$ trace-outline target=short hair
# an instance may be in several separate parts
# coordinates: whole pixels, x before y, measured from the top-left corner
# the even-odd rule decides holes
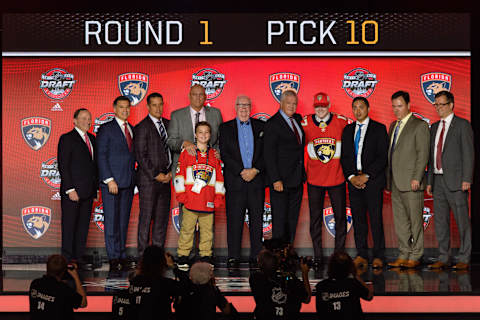
[[[258,255],[258,265],[260,270],[265,274],[271,276],[275,273],[279,266],[279,262],[277,256],[271,251],[267,249],[262,249]]]
[[[124,96],[119,96],[114,100],[113,105],[115,106],[117,105],[119,101],[127,101],[129,104],[130,106],[131,102],[128,97]]]
[[[211,125],[206,121],[202,121],[198,122],[195,126],[195,133],[197,133],[197,128],[201,126],[207,126],[209,129],[211,134],[212,130]]]
[[[75,111],[73,116],[75,120],[76,119],[77,119],[80,113],[80,112],[85,111],[89,112],[89,110],[85,108],[80,108],[76,110]]]
[[[400,97],[402,97],[407,105],[410,101],[410,97],[408,92],[400,90],[396,92],[392,95],[391,100],[396,99]]]
[[[139,270],[141,274],[147,277],[152,278],[159,277],[163,275],[167,268],[167,264],[165,256],[165,252],[164,248],[158,246],[152,245],[145,249],[139,264]]]
[[[147,96],[147,104],[150,104],[152,98],[161,98],[163,102],[163,97],[160,93],[154,92]]]
[[[248,100],[250,105],[251,105],[251,100],[249,96],[241,94],[242,95],[239,95],[237,96],[235,101],[235,105],[237,105],[239,100],[242,98],[244,98]]]
[[[280,98],[280,102],[282,102],[286,97],[291,96],[295,97],[298,101],[298,96],[296,92],[297,91],[291,90],[287,90],[283,92],[282,93]]]
[[[195,262],[197,263],[193,264],[190,270],[189,275],[192,282],[192,283],[201,285],[209,282],[213,276],[212,267],[209,263],[205,262]]]
[[[445,96],[445,97],[448,101],[448,103],[454,103],[454,96],[451,92],[444,90],[441,91],[435,94],[435,99],[441,97],[441,96]]]
[[[354,104],[357,101],[362,101],[367,107],[368,109],[369,107],[369,102],[365,97],[357,96],[359,97],[355,97],[352,101],[352,108]]]
[[[204,93],[206,93],[205,87],[200,84],[196,83],[198,84],[196,84],[192,86],[191,87],[189,92],[191,92],[194,87],[199,87],[203,89]]]
[[[47,262],[47,275],[60,277],[63,275],[67,268],[67,261],[65,257],[61,255],[57,254],[56,254],[49,256]]]
[[[347,278],[351,274],[355,275],[355,266],[351,257],[346,253],[341,251],[337,251],[332,254],[329,260],[328,269],[328,277],[333,279],[340,280]]]

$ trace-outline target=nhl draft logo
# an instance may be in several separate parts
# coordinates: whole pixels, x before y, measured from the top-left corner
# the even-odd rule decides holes
[[[344,74],[344,79],[342,82],[342,87],[350,98],[363,97],[367,98],[373,93],[378,82],[376,79],[376,74],[372,73],[368,70],[364,68],[355,68]]]
[[[280,104],[280,99],[283,92],[289,90],[293,91],[298,93],[300,85],[300,77],[298,74],[287,72],[282,72],[278,73],[274,73],[269,76],[269,86],[272,94],[275,100]]]
[[[103,203],[95,207],[92,213],[92,221],[97,227],[101,232],[104,232],[104,218]]]
[[[41,164],[41,167],[40,176],[46,185],[47,184],[50,188],[55,189],[60,189],[60,184],[61,180],[59,170],[58,172],[58,167],[57,158],[55,157],[47,160]]]
[[[252,114],[252,118],[258,119],[263,121],[266,122],[271,116],[270,114],[266,113],[257,113],[253,115]]]
[[[334,156],[336,152],[336,139],[332,138],[317,138],[315,139],[314,139],[312,144],[308,144],[310,145],[306,148],[310,148],[313,147],[314,152],[314,156],[323,163],[328,163]]]
[[[100,126],[103,124],[113,120],[115,116],[116,115],[112,112],[108,112],[101,115],[95,119],[93,128],[93,132],[96,133],[98,132]]]
[[[41,75],[40,86],[46,96],[54,100],[62,100],[68,96],[71,92],[76,81],[73,74],[69,73],[65,70],[60,68],[55,68],[46,72]]]
[[[434,215],[432,211],[429,207],[424,206],[423,213],[423,225],[424,231],[427,229],[430,223],[431,219],[433,216]]]
[[[334,217],[333,208],[332,207],[328,207],[323,209],[323,220],[326,228],[329,234],[333,237],[335,237],[335,221]],[[352,216],[350,207],[347,207],[346,210],[347,234],[349,232],[352,226]]]
[[[263,225],[262,230],[263,230],[263,234],[264,236],[272,231],[272,224],[271,207],[270,203],[264,201]],[[247,209],[245,217],[245,222],[249,228],[249,220],[248,209]]]
[[[199,84],[205,88],[206,98],[207,101],[213,100],[217,98],[223,91],[227,80],[225,80],[225,75],[212,68],[204,68],[192,74],[191,86]]]
[[[149,81],[149,77],[147,74],[139,73],[125,73],[118,76],[118,84],[121,95],[127,96],[130,101],[132,106],[136,105],[143,100],[146,95],[148,89]]]
[[[51,120],[46,118],[40,117],[30,117],[21,120],[21,129],[22,135],[25,141],[30,148],[37,151],[43,147],[49,139],[51,131]]]
[[[430,119],[429,119],[425,117],[421,114],[416,112],[412,112],[412,115],[421,120],[425,121],[428,125],[429,127],[431,126]]]
[[[425,97],[429,102],[433,104],[435,100],[435,95],[439,92],[444,90],[449,91],[451,90],[452,77],[450,74],[439,72],[429,72],[431,73],[421,74],[421,85],[422,91]]]
[[[51,222],[51,216],[52,212],[50,208],[45,207],[41,206],[30,206],[22,209],[21,212],[22,222],[25,230],[33,239],[38,239],[44,235],[48,229]]]
[[[171,211],[172,223],[176,232],[179,233],[180,233],[181,226],[180,223],[180,209],[179,207],[175,207],[171,209]],[[195,227],[196,232],[197,231],[199,230],[198,220]]]

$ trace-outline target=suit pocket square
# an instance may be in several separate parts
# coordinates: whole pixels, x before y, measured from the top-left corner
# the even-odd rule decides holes
[[[259,138],[262,138],[264,134],[264,131],[261,131],[259,134]]]

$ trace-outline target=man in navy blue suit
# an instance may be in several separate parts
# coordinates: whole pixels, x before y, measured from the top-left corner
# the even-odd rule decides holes
[[[130,114],[130,102],[128,98],[124,96],[120,96],[115,99],[113,104],[115,116],[113,120],[102,125],[99,129],[97,136],[97,154],[100,182],[104,211],[105,239],[105,243],[110,266],[110,270],[119,270],[127,267],[126,251],[125,246],[133,195],[135,176],[134,165],[135,167],[135,161],[133,141],[133,128],[127,121]]]

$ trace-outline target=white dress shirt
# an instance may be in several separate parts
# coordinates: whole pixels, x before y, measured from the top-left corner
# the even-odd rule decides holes
[[[88,135],[87,133],[82,131],[82,130],[75,126],[74,128],[79,134],[82,138],[82,139],[86,144],[86,140],[87,138],[89,142],[92,159],[93,159],[94,149],[93,151],[93,146],[90,139],[89,140]],[[68,194],[73,191],[75,191],[75,188],[71,188],[73,189],[66,190],[65,193]]]
[[[191,118],[192,122],[192,129],[195,134],[195,116],[197,112],[197,111],[190,107]],[[201,107],[203,108],[199,111],[198,111],[200,114],[199,118],[199,122],[202,121],[207,121],[206,118],[205,107]]]
[[[360,122],[356,121],[356,124],[353,138],[355,139],[355,137],[357,133],[360,128],[359,124],[362,124],[359,143],[358,147],[358,151],[356,161],[356,166],[358,171],[361,171],[362,169],[361,157],[362,153],[365,136],[369,122],[369,117],[368,117],[362,122]],[[348,178],[348,180],[355,176],[351,174]]]

